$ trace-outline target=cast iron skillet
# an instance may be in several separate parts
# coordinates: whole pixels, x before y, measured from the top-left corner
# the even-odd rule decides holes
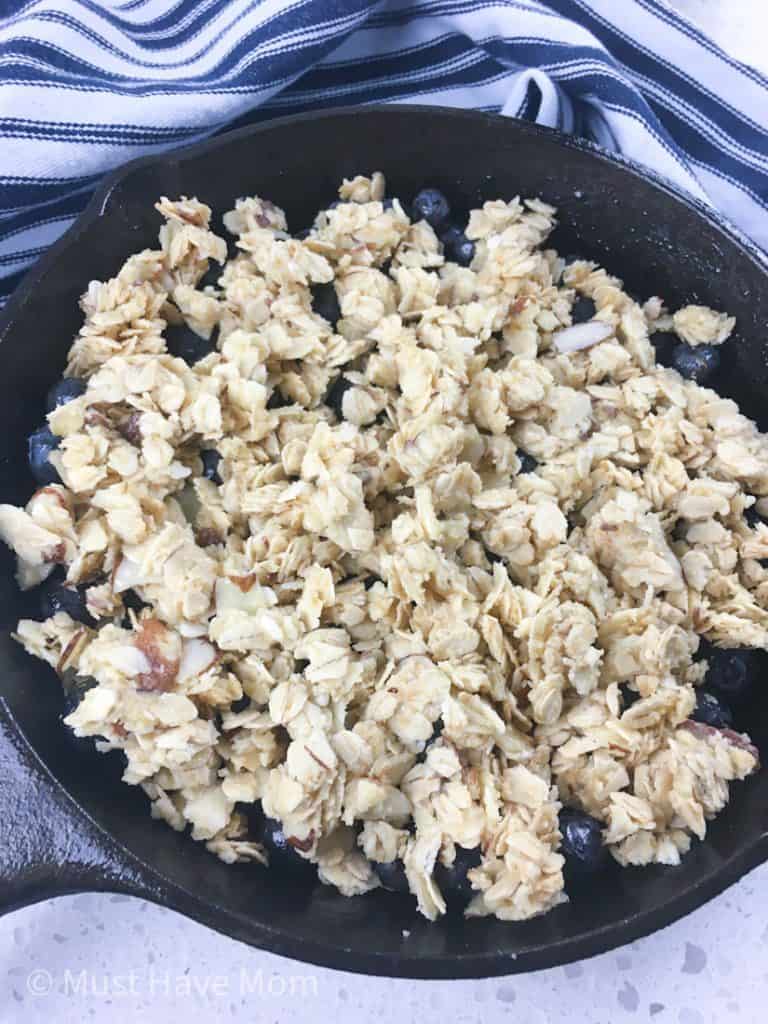
[[[640,295],[660,294],[673,306],[693,300],[726,309],[738,318],[738,334],[730,343],[720,389],[766,427],[768,275],[759,253],[709,212],[648,173],[549,130],[501,117],[445,109],[393,106],[292,118],[243,129],[165,156],[136,160],[108,179],[75,225],[36,266],[15,294],[4,317],[0,355],[0,501],[24,502],[34,488],[24,463],[25,435],[42,420],[44,392],[61,373],[66,351],[81,321],[76,301],[90,279],[112,276],[129,254],[155,244],[159,218],[151,206],[158,195],[198,195],[221,214],[238,195],[259,193],[286,208],[292,230],[307,225],[318,208],[329,203],[342,176],[382,169],[392,194],[408,197],[426,183],[443,188],[458,209],[473,206],[488,198],[537,195],[560,207],[559,249],[598,258]],[[54,895],[85,890],[106,890],[143,896],[260,948],[331,967],[394,976],[446,978],[498,975],[552,966],[595,954],[664,926],[700,905],[768,857],[768,772],[734,788],[732,802],[678,868],[612,871],[589,891],[539,919],[519,924],[450,916],[433,925],[418,917],[411,900],[378,892],[350,900],[321,885],[307,886],[248,865],[226,867],[199,845],[149,817],[142,793],[119,783],[120,765],[114,758],[75,748],[60,724],[62,693],[54,673],[25,655],[8,635],[20,614],[35,614],[34,597],[17,593],[10,558],[3,548],[0,580],[0,908],[7,910]],[[768,709],[764,690],[741,715],[764,755],[768,752]]]

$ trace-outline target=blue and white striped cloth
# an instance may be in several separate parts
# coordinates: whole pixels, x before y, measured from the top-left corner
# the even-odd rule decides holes
[[[768,250],[768,78],[729,57],[694,27],[656,0],[229,0],[0,0],[0,302],[4,300],[30,265],[72,222],[103,173],[130,159],[201,139],[230,125],[337,105],[411,101],[481,109],[534,120],[590,139],[645,164],[717,208]]]

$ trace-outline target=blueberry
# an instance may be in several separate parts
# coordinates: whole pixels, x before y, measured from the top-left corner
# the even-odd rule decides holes
[[[504,558],[496,553],[486,546],[484,546],[484,553],[486,557],[491,564],[502,563],[504,562]]]
[[[730,710],[716,695],[700,689],[696,693],[696,705],[690,717],[695,721],[718,728],[731,728],[733,724],[733,717]]]
[[[188,365],[192,365],[216,350],[216,329],[212,334],[210,339],[203,338],[194,331],[187,324],[173,325],[166,326],[165,337],[168,352],[173,356],[183,359]]]
[[[267,409],[272,410],[282,408],[289,406],[293,403],[282,394],[276,387],[275,389],[268,399],[266,406]]]
[[[424,188],[413,199],[411,214],[414,221],[426,220],[436,230],[442,228],[446,225],[450,215],[450,207],[447,199],[442,192],[434,188]]]
[[[73,713],[79,706],[86,692],[98,683],[91,677],[76,676],[73,670],[67,670],[64,675],[63,681],[63,699],[61,716],[65,740],[70,748],[83,754],[93,755],[95,736],[76,736],[71,727],[62,720]]]
[[[40,486],[44,486],[61,482],[58,472],[49,461],[49,454],[60,445],[60,438],[53,434],[47,424],[40,427],[29,436],[28,443],[28,457],[29,467],[34,479]]]
[[[342,374],[331,385],[325,397],[325,404],[329,406],[334,412],[339,420],[343,419],[342,403],[344,394],[353,386]]]
[[[250,698],[245,693],[242,697],[232,702],[229,709],[233,713],[241,713],[249,708],[251,704]]]
[[[63,706],[62,717],[66,717],[77,709],[87,691],[97,685],[97,681],[91,677],[81,676],[76,675],[70,670],[65,675],[63,682]]]
[[[394,202],[392,198],[385,198],[382,203],[384,212],[393,208]]]
[[[138,616],[144,608],[150,607],[147,603],[143,601],[133,589],[129,589],[120,594],[125,612],[132,611]],[[127,614],[123,617],[122,628],[130,628],[130,619]]]
[[[572,322],[574,325],[586,322],[590,320],[595,316],[596,308],[594,301],[586,296],[578,295],[574,302],[571,311]]]
[[[517,455],[521,463],[519,474],[525,474],[533,472],[536,470],[539,464],[536,458],[521,449],[517,449]]]
[[[603,867],[607,861],[607,851],[602,842],[602,823],[585,812],[565,807],[560,812],[559,825],[562,837],[561,852],[566,859],[567,871],[573,877],[578,877],[593,873]]]
[[[740,701],[748,695],[757,669],[755,652],[748,650],[737,649],[727,650],[712,647],[706,653],[709,664],[706,680],[707,688],[714,691],[716,695],[730,701]]]
[[[764,521],[754,505],[744,510],[744,518],[750,528],[754,529],[757,526]]]
[[[372,867],[379,879],[383,887],[387,890],[393,892],[408,893],[410,890],[402,860],[398,859],[390,862],[372,862]]]
[[[340,306],[334,285],[331,283],[317,284],[312,287],[312,306],[315,313],[333,325],[341,318]]]
[[[222,458],[219,452],[214,449],[205,449],[200,452],[200,457],[203,464],[203,476],[218,485],[222,484],[222,479],[219,474],[218,469]]]
[[[271,865],[276,865],[294,871],[309,871],[313,868],[312,864],[300,855],[297,851],[295,843],[291,843],[289,837],[286,837],[282,824],[277,820],[264,816],[259,831],[259,838],[268,851]]]
[[[431,747],[440,737],[443,731],[444,725],[442,718],[438,718],[433,724],[433,731],[431,736],[425,742],[423,750],[417,755],[417,763],[423,763]]]
[[[223,272],[223,268],[217,261],[209,260],[209,265],[204,275],[201,277],[196,286],[198,290],[202,290],[207,287],[217,287],[219,279]]]
[[[305,228],[295,233],[294,238],[301,241],[309,237],[312,228]]]
[[[464,232],[458,226],[451,226],[440,236],[443,243],[445,258],[462,266],[469,266],[475,256],[475,244],[467,238]]]
[[[679,343],[677,337],[674,333],[670,332],[659,331],[652,334],[650,339],[655,350],[656,361],[662,365],[668,367],[673,365],[673,354]]]
[[[703,345],[693,348],[685,344],[679,344],[672,350],[672,365],[683,377],[696,383],[702,385],[711,379],[720,367],[721,358],[717,347]]]
[[[456,845],[454,862],[450,867],[446,867],[438,858],[434,871],[434,879],[444,896],[457,895],[467,900],[472,897],[474,891],[468,878],[468,872],[479,865],[481,861],[481,855],[479,847],[467,849]]]
[[[620,690],[622,701],[622,708],[624,712],[634,705],[637,701],[641,699],[641,695],[636,691],[631,689],[627,683],[620,684]]]
[[[86,381],[80,378],[70,377],[61,380],[48,391],[46,405],[46,411],[51,412],[56,408],[69,402],[85,393],[87,386]]]
[[[59,612],[65,612],[74,620],[86,624],[92,624],[93,620],[87,609],[84,588],[70,587],[59,581],[49,579],[40,587],[40,606],[42,618],[47,619]]]

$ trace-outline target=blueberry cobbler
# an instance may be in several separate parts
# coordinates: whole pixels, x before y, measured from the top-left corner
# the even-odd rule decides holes
[[[640,303],[605,268],[546,248],[556,210],[539,200],[490,201],[458,220],[442,192],[426,188],[410,201],[386,197],[384,177],[347,179],[310,228],[290,233],[283,210],[258,197],[239,199],[214,232],[209,208],[196,199],[159,200],[159,247],[132,255],[113,279],[89,284],[63,379],[49,394],[46,421],[29,439],[29,466],[38,486],[25,508],[0,506],[0,536],[17,553],[19,585],[39,591],[41,618],[18,623],[18,642],[57,671],[65,691],[65,728],[103,752],[122,751],[125,783],[143,787],[153,816],[189,833],[227,863],[249,860],[311,874],[351,897],[379,887],[413,895],[422,914],[434,920],[453,904],[468,915],[520,920],[548,911],[609,866],[676,865],[728,800],[729,784],[757,770],[758,756],[739,719],[761,649],[768,647],[768,441],[732,402],[711,389],[734,319],[698,304],[670,311],[659,296]]]

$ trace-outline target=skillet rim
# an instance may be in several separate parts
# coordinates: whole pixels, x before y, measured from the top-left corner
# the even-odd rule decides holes
[[[35,286],[58,261],[61,254],[73,244],[84,229],[105,214],[111,195],[119,184],[135,172],[150,166],[182,162],[226,146],[231,142],[278,127],[310,121],[370,113],[395,117],[401,112],[459,119],[484,120],[489,126],[514,124],[525,134],[547,138],[565,148],[588,153],[596,159],[613,166],[622,172],[657,187],[697,216],[701,217],[742,249],[747,256],[768,275],[768,252],[764,251],[721,213],[653,170],[621,154],[612,153],[591,142],[533,122],[478,110],[419,104],[392,103],[328,108],[320,111],[270,119],[231,130],[185,146],[136,158],[121,165],[102,179],[84,209],[66,230],[29,269],[0,312],[0,344],[8,329],[33,296]]]

